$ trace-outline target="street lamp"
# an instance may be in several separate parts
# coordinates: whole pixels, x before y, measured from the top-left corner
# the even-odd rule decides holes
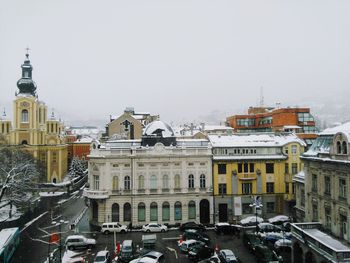
[[[261,201],[261,197],[259,196],[258,196],[254,199],[255,198],[252,198],[252,202],[249,206],[251,207],[255,207],[255,211],[256,223],[255,221],[256,227],[256,235],[258,232],[258,224],[257,219],[258,209],[261,209],[263,206]]]

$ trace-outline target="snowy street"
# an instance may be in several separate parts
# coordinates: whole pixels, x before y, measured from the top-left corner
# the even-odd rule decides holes
[[[41,263],[45,261],[49,252],[52,252],[58,245],[48,245],[49,238],[48,233],[52,233],[59,232],[59,225],[60,219],[64,221],[61,225],[61,232],[62,234],[61,239],[63,244],[66,237],[74,233],[74,231],[70,230],[70,225],[79,217],[86,207],[82,195],[82,190],[75,195],[71,196],[69,200],[61,205],[60,211],[61,217],[57,213],[52,216],[52,219],[50,213],[45,214],[44,216],[25,229],[24,233],[22,233],[21,242],[13,257],[12,262],[15,263],[26,262]],[[80,232],[88,231],[88,214],[85,212],[77,227],[78,227]]]

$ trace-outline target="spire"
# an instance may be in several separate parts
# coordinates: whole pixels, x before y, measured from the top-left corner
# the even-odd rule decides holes
[[[26,48],[26,57],[23,64],[21,65],[22,71],[22,75],[21,79],[18,80],[17,85],[17,86],[19,90],[19,94],[28,94],[34,96],[36,96],[36,85],[34,81],[32,79],[32,72],[33,68],[31,64],[30,65],[29,54],[29,48]]]

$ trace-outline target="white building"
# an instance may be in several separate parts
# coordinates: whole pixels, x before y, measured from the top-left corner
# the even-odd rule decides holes
[[[100,145],[97,141],[92,143],[89,164],[89,178],[90,188],[85,190],[84,194],[90,201],[90,219],[91,223],[100,225],[104,222],[120,222],[124,224],[132,222],[134,226],[154,222],[173,224],[191,221],[195,221],[203,223],[211,223],[213,218],[212,175],[211,147],[208,141],[203,139],[189,139],[177,140],[171,127],[160,121],[156,121],[149,124],[145,129],[141,140],[113,140]]]

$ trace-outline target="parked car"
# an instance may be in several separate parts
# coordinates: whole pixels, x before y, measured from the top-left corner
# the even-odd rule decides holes
[[[272,263],[283,262],[283,261],[282,257],[277,256],[277,254],[272,250],[266,246],[264,245],[257,245],[255,249],[255,255],[258,263]]]
[[[66,238],[65,243],[66,247],[70,250],[78,249],[80,248],[85,249],[89,248],[89,249],[93,248],[96,244],[96,240],[87,238],[85,236],[81,235],[71,235]]]
[[[261,237],[264,241],[265,244],[269,244],[274,245],[274,243],[278,240],[283,238],[283,233],[277,232],[268,232],[270,233],[265,233],[261,235]]]
[[[193,261],[196,262],[197,262],[200,260],[210,258],[214,253],[214,249],[210,247],[206,246],[200,247],[202,246],[196,246],[192,248],[191,248],[189,252],[188,253],[188,258]]]
[[[209,236],[205,234],[200,232],[199,230],[193,229],[187,229],[182,236],[183,240],[193,239],[196,240],[201,241],[207,244],[208,245],[210,244],[210,240]]]
[[[214,228],[217,235],[218,234],[229,235],[233,235],[240,231],[239,226],[232,225],[228,223],[217,223]]]
[[[277,240],[274,245],[274,247],[277,251],[280,250],[286,250],[290,251],[292,248],[292,242],[291,240],[286,238],[282,238],[282,239]]]
[[[117,222],[113,222],[109,223],[103,223],[102,225],[101,232],[105,234],[114,233],[112,232],[121,233],[126,233],[128,231],[128,227],[126,225],[122,225]]]
[[[135,249],[134,244],[132,240],[124,240],[122,244],[120,253],[114,260],[115,262],[120,263],[127,263],[134,259],[135,257]]]
[[[215,253],[213,256],[208,259],[205,259],[198,262],[199,263],[221,263],[221,262],[217,255]]]
[[[219,251],[218,256],[220,259],[222,263],[238,263],[238,259],[234,254],[232,250],[226,249],[224,249]]]
[[[279,227],[270,223],[261,223],[259,224],[258,225],[258,231],[261,232],[279,232],[283,230]]]
[[[166,226],[162,224],[154,223],[150,223],[142,226],[142,231],[145,232],[164,232],[168,230],[167,226]]]
[[[286,222],[290,222],[290,218],[288,216],[282,215],[278,215],[276,216],[269,219],[268,218],[268,222],[272,224],[281,225]]]
[[[189,240],[183,241],[179,246],[180,252],[185,253],[187,254],[191,248],[196,247],[201,247],[205,246],[205,243],[197,240],[191,239]]]
[[[254,251],[256,246],[262,244],[262,242],[260,238],[256,235],[253,233],[245,232],[243,235],[243,243],[250,251]]]
[[[245,218],[240,221],[241,225],[247,226],[254,225],[261,223],[264,221],[263,218],[254,216],[249,216]]]
[[[111,260],[109,251],[103,250],[104,251],[99,251],[96,256],[94,262],[95,263],[109,263]]]
[[[161,263],[165,262],[165,258],[163,254],[159,252],[155,251],[151,251],[138,258],[130,261],[130,263]]]
[[[179,228],[181,230],[179,231],[184,231],[188,229],[196,229],[201,231],[205,231],[206,229],[204,225],[196,223],[197,222],[189,222],[181,224]]]

